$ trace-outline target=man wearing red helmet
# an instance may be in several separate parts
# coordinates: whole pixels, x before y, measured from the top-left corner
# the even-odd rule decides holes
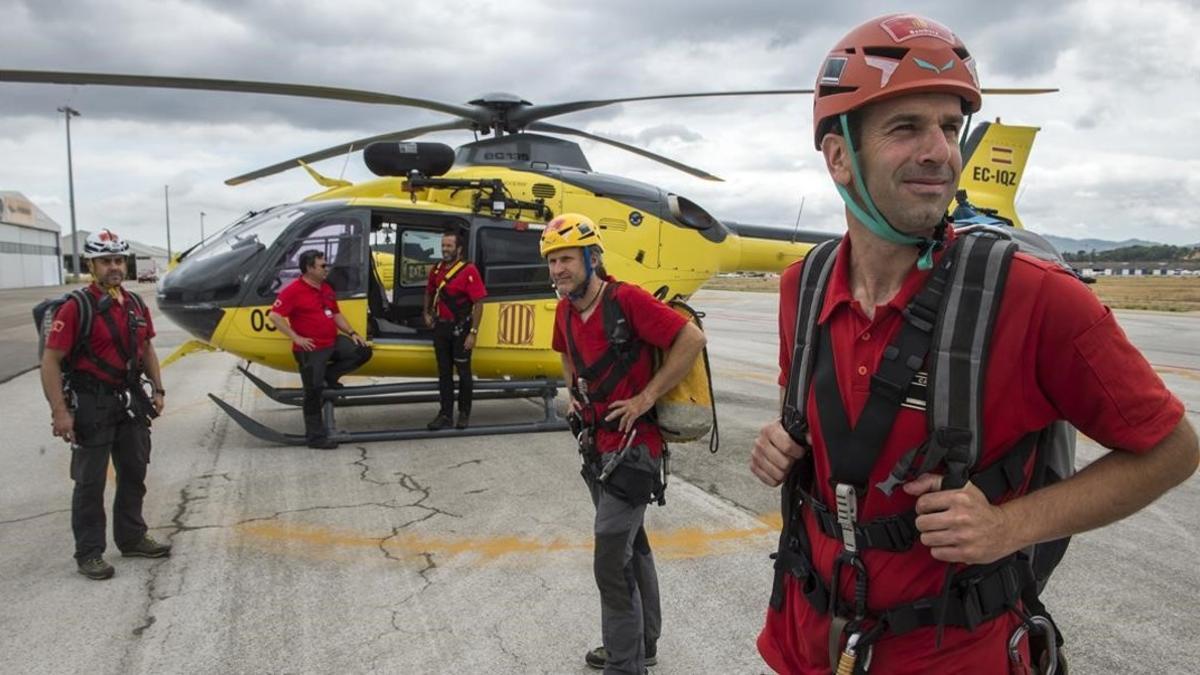
[[[982,391],[980,468],[961,489],[942,489],[950,455],[924,472],[914,470],[897,490],[887,488],[889,475],[910,451],[950,442],[930,435],[923,401],[912,409],[904,405],[919,395],[915,376],[882,423],[873,415],[884,361],[895,360],[897,337],[922,322],[909,310],[958,236],[946,216],[963,164],[957,141],[965,115],[981,108],[981,94],[972,58],[962,42],[946,26],[910,14],[875,18],[849,32],[828,54],[817,77],[814,107],[814,141],[846,206],[847,233],[830,257],[824,294],[797,298],[805,260],[790,267],[780,281],[780,381],[784,396],[803,402],[790,418],[763,426],[752,452],[750,469],[765,484],[783,488],[785,523],[777,564],[777,583],[758,644],[763,659],[779,673],[846,673],[1007,673],[1030,662],[1022,635],[1024,579],[1008,575],[1015,551],[1094,528],[1130,515],[1193,474],[1200,452],[1178,401],[1124,335],[1110,312],[1078,281],[1055,266],[1017,252],[1011,261],[990,335]],[[977,485],[979,474],[1012,454],[1018,441],[1062,417],[1113,451],[1073,477],[1037,491],[1028,491],[1030,463],[1018,464],[1012,486],[991,503]],[[788,392],[800,311],[815,313],[814,335],[802,335],[815,375]],[[912,532],[905,546],[864,536],[868,524],[904,525],[906,517]],[[861,463],[865,481],[847,481],[845,466]],[[984,585],[976,570],[996,571]],[[1015,661],[1010,661],[1008,643],[1015,635]],[[858,433],[874,425],[881,434]]]

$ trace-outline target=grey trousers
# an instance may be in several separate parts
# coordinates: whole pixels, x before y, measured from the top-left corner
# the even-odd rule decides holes
[[[595,481],[587,481],[596,510],[594,529],[594,573],[601,600],[601,617],[603,644],[607,653],[607,663],[604,673],[641,675],[645,670],[645,647],[655,648],[661,632],[661,612],[658,581],[652,552],[643,525],[646,503],[633,505],[615,496]],[[626,468],[657,472],[661,465],[661,459],[651,457],[644,445],[631,449],[618,471]]]

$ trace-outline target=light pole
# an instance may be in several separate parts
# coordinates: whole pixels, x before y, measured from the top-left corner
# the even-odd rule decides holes
[[[77,236],[73,181],[73,172],[70,127],[71,117],[80,116],[80,112],[67,105],[57,108],[57,111],[64,114],[66,122],[66,130],[68,165],[69,199],[71,224],[71,233],[73,257],[72,262],[72,271],[77,280],[80,273],[80,260]]]
[[[167,255],[168,265],[169,265],[172,258],[170,226],[169,201],[169,185],[164,186],[164,198],[166,222],[167,247],[168,257]]]
[[[201,211],[200,214],[200,218],[201,242],[203,242],[205,238],[204,229],[204,222],[205,212]]]

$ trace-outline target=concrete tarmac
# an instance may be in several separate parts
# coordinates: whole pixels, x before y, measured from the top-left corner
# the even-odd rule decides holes
[[[268,400],[234,370],[233,356],[198,353],[166,369],[167,413],[155,422],[145,515],[154,535],[176,547],[169,560],[124,559],[111,545],[106,557],[118,568],[115,579],[96,583],[76,574],[71,555],[69,449],[52,435],[36,371],[0,384],[9,439],[0,448],[0,570],[0,653],[14,672],[49,673],[208,672],[587,673],[582,654],[599,643],[599,602],[591,572],[592,510],[566,433],[364,444],[326,451],[270,446],[241,431],[204,396],[211,391],[269,425],[292,432],[301,429],[299,412]],[[655,674],[766,672],[753,644],[766,610],[772,574],[770,560],[779,526],[777,491],[762,487],[746,468],[752,438],[777,407],[775,295],[706,291],[694,303],[705,312],[720,413],[721,452],[710,456],[704,443],[677,446],[667,507],[648,509],[647,526],[658,563],[664,603],[664,630]],[[1147,509],[1116,525],[1077,537],[1044,596],[1066,635],[1074,672],[1196,673],[1200,550],[1194,516],[1200,509],[1196,477]],[[1121,312],[1121,323],[1200,424],[1200,316]],[[339,410],[339,425],[359,429],[416,425],[433,416],[434,404],[400,408]],[[482,424],[534,409],[531,401],[479,401],[471,420]],[[157,314],[160,358],[188,337]],[[270,382],[295,386],[296,375],[255,369]],[[1096,459],[1103,450],[1082,439],[1080,465]]]

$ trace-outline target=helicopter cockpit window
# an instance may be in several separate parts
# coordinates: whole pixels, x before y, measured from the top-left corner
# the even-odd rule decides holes
[[[305,251],[314,249],[322,252],[327,263],[330,267],[327,281],[340,296],[362,293],[366,291],[366,252],[363,221],[354,214],[334,214],[320,219],[311,224],[300,238],[288,245],[285,252],[277,262],[271,287],[277,292],[300,276],[299,257]]]
[[[485,286],[490,297],[502,297],[540,295],[552,296],[547,265],[540,255],[539,248],[540,230],[515,230],[495,228],[483,228],[478,231],[479,241],[476,251],[476,263],[483,277]]]
[[[441,259],[441,247],[442,233],[408,229],[403,231],[400,244],[401,258],[397,285],[402,288],[422,287],[426,285],[431,268]]]
[[[209,239],[207,243],[187,256],[191,259],[198,260],[217,256],[236,250],[255,245],[265,249],[270,247],[278,237],[295,220],[305,212],[295,208],[276,208],[265,212],[242,218]]]

